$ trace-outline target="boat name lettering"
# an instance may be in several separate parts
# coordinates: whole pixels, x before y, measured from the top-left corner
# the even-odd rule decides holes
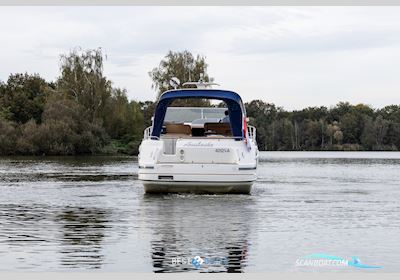
[[[213,144],[208,142],[204,143],[205,142],[188,142],[183,145],[185,146],[200,147],[213,147]]]

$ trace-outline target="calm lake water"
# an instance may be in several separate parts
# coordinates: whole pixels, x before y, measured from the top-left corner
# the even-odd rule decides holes
[[[79,271],[83,270],[125,272],[170,272],[187,271],[272,272],[276,271],[400,272],[400,153],[294,152],[262,152],[259,166],[259,179],[250,195],[145,195],[137,176],[137,159],[128,157],[0,158],[0,271]],[[296,259],[314,253],[321,253],[345,258],[358,257],[362,263],[384,267],[377,269],[366,269],[351,267],[296,267]],[[193,264],[172,264],[173,258],[191,259],[197,255],[210,261],[197,269]]]

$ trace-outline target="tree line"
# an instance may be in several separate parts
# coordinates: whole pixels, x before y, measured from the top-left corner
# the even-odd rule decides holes
[[[352,105],[347,102],[340,102],[336,106],[329,108],[323,106],[319,107],[309,107],[301,110],[287,111],[270,103],[258,99],[245,104],[247,113],[250,118],[250,123],[257,128],[257,139],[260,150],[316,151],[333,150],[356,151],[400,151],[400,105],[390,105],[380,109],[374,109],[364,104]]]
[[[151,124],[151,119],[156,103],[152,101],[140,102],[128,99],[126,90],[113,86],[112,82],[104,75],[103,68],[104,56],[101,49],[89,50],[74,49],[70,53],[60,56],[60,76],[54,81],[47,81],[37,74],[11,74],[5,83],[0,81],[0,155],[66,155],[89,154],[137,154],[144,128]],[[301,110],[289,111],[261,100],[254,100],[245,104],[250,123],[257,128],[257,140],[260,150],[400,150],[400,105],[390,105],[377,110],[365,104],[352,105],[343,101],[333,107],[311,107]],[[211,80],[207,74],[207,64],[203,56],[193,56],[189,51],[177,52],[170,51],[161,61],[159,65],[149,72],[155,90],[160,93],[171,88],[168,80],[175,75],[182,81],[196,81],[202,76],[205,81]],[[181,101],[173,105],[184,106],[208,106],[207,100]]]
[[[55,82],[48,82],[36,74],[11,74],[6,82],[0,84],[0,154],[5,155],[19,154],[28,155],[72,155],[79,154],[118,153],[122,152],[132,154],[136,153],[141,139],[143,128],[143,116],[140,103],[128,100],[126,90],[118,88],[112,86],[112,82],[103,75],[103,55],[101,49],[83,51],[76,49],[60,57],[60,75]]]

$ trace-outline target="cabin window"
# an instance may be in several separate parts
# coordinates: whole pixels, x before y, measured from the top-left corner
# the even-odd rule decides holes
[[[208,107],[204,108],[198,107],[168,107],[166,113],[162,133],[165,136],[177,138],[192,137],[232,137],[231,127],[229,122],[223,122],[227,108],[213,107]]]

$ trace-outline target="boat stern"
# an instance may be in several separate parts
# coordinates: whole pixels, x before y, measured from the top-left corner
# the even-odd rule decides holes
[[[147,193],[163,193],[167,192],[174,193],[184,192],[201,193],[250,193],[252,184],[257,178],[257,156],[258,152],[255,147],[249,149],[243,141],[238,141],[234,139],[204,139],[200,140],[186,139],[163,139],[161,140],[144,140],[140,148],[139,165],[139,178],[142,182]]]

